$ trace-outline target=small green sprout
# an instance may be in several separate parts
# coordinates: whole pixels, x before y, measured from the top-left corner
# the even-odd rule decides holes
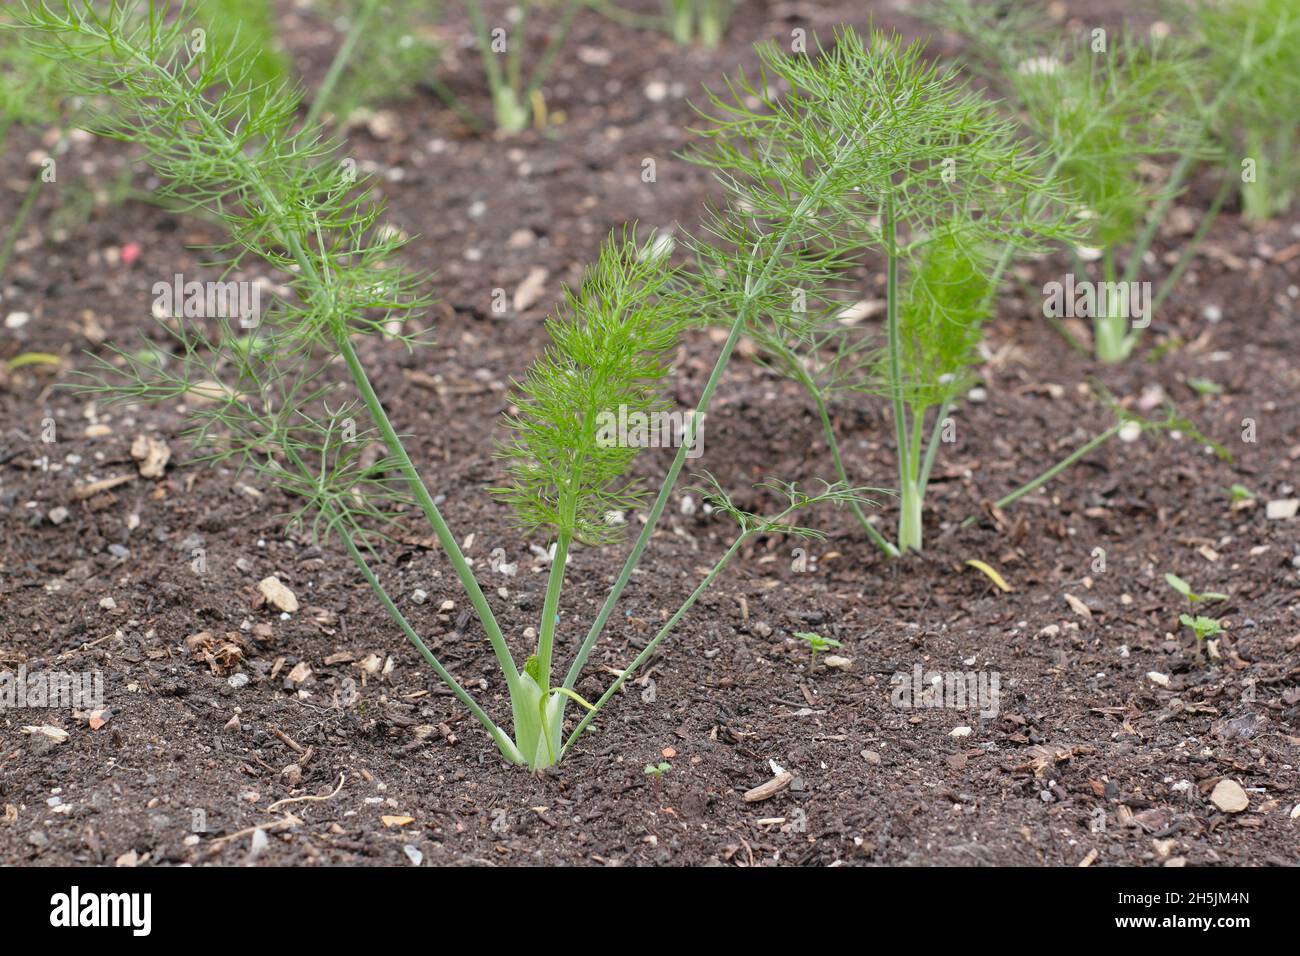
[[[796,632],[795,637],[802,639],[809,645],[811,652],[810,670],[815,669],[817,654],[833,648],[841,648],[843,644],[833,639],[825,638],[813,632]]]
[[[1165,580],[1173,589],[1188,599],[1189,603],[1193,605],[1202,601],[1212,602],[1228,600],[1229,595],[1217,592],[1208,592],[1201,594],[1194,592],[1185,580],[1171,573],[1165,573]]]
[[[1213,637],[1225,632],[1218,619],[1200,615],[1194,617],[1188,614],[1181,614],[1179,619],[1182,624],[1192,630],[1196,638],[1198,651],[1203,645],[1206,638]]]
[[[660,801],[662,785],[662,778],[671,768],[671,764],[666,761],[662,761],[658,765],[652,764],[647,764],[643,771],[646,776],[650,777],[653,783],[655,798],[656,802]]]
[[[1231,501],[1235,504],[1240,502],[1249,500],[1253,501],[1257,497],[1255,493],[1243,485],[1235,482],[1227,491]]]
[[[1224,387],[1218,383],[1208,379],[1197,377],[1188,377],[1187,383],[1198,395],[1203,396],[1222,394],[1224,391]]]

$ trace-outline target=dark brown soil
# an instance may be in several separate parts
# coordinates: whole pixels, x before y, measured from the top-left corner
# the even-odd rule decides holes
[[[31,709],[0,712],[0,862],[14,863],[406,864],[412,846],[427,864],[1255,864],[1294,863],[1300,798],[1300,638],[1296,520],[1267,520],[1264,502],[1295,496],[1300,420],[1296,402],[1300,225],[1295,217],[1252,230],[1230,208],[1145,341],[1162,353],[1106,369],[1071,351],[1022,296],[1009,293],[989,331],[985,401],[963,403],[931,493],[927,556],[890,564],[878,556],[846,513],[824,512],[810,573],[792,571],[792,541],[771,538],[746,551],[582,743],[557,770],[536,777],[507,764],[393,628],[343,552],[283,535],[285,500],[225,471],[189,467],[176,413],[160,409],[106,410],[55,387],[104,340],[126,344],[146,330],[154,280],[198,268],[208,228],[141,203],[107,201],[131,155],[75,139],[6,276],[0,313],[30,312],[31,321],[0,339],[0,359],[37,349],[67,356],[60,373],[34,366],[11,375],[0,395],[0,666],[103,671],[109,716],[93,731],[85,713]],[[475,138],[428,92],[392,107],[397,121],[382,139],[355,129],[354,155],[379,166],[395,223],[415,235],[411,264],[437,271],[437,347],[414,355],[371,341],[362,356],[478,567],[518,655],[541,609],[542,565],[485,490],[499,475],[491,451],[510,380],[546,342],[541,320],[610,230],[625,223],[693,229],[716,190],[706,173],[674,157],[689,140],[689,95],[752,57],[752,41],[866,22],[869,4],[743,3],[721,51],[686,50],[584,12],[547,100],[567,118],[552,136]],[[831,475],[812,409],[801,391],[750,362],[744,349],[719,389],[699,464],[739,491],[768,475],[794,480]],[[596,695],[685,597],[728,540],[725,524],[681,509],[681,489],[578,691]],[[486,642],[447,566],[413,517],[406,542],[384,552],[384,579],[449,667],[503,719],[509,707]],[[1229,465],[1186,438],[1108,444],[1035,495],[965,531],[955,526],[1110,423],[1082,382],[1096,377],[1129,405],[1157,386],[1236,457]],[[890,677],[923,670],[998,672],[1001,712],[893,707]],[[863,484],[894,484],[886,408],[866,401],[835,410],[851,474]],[[622,560],[615,548],[576,553],[562,611],[561,655],[570,654]],[[1216,660],[1198,654],[1176,618],[1184,608],[1161,579],[1167,570],[1230,596]],[[140,433],[168,440],[175,454],[164,480],[139,478],[84,501],[73,490],[93,478],[135,474],[129,446]],[[245,635],[242,688],[191,656],[184,639],[200,631]],[[318,75],[336,37],[286,11],[282,26],[309,78]],[[677,400],[692,405],[713,362],[717,340],[700,332],[682,348]],[[542,297],[522,314],[493,315],[492,289],[512,291],[537,267],[548,270]],[[796,630],[837,638],[850,667],[812,671]],[[295,591],[303,609],[285,619],[260,600],[256,582],[273,573]],[[1250,798],[1245,813],[1220,813],[1208,796],[1222,778],[1239,782]],[[772,761],[795,775],[790,787],[761,803],[742,796],[774,775]],[[10,171],[0,222],[16,211],[27,175]],[[1259,494],[1257,506],[1233,510],[1225,489],[1240,482]],[[966,559],[997,566],[1014,590],[999,592]],[[642,767],[666,758],[673,764],[657,793]],[[496,547],[520,568],[513,578],[487,570]],[[69,733],[56,745],[20,728],[50,723]],[[916,33],[914,21],[877,9],[876,24]],[[473,61],[464,55],[453,86],[474,90]],[[640,465],[649,477],[662,473],[668,452],[648,453]],[[69,214],[88,189],[101,194],[80,222]],[[1061,268],[1044,261],[1025,272],[1032,287]],[[1208,181],[1183,200],[1194,214],[1208,203]],[[1214,380],[1224,391],[1201,397],[1188,380]],[[305,686],[286,682],[300,662],[312,668]],[[41,443],[43,419],[56,420],[58,442]],[[191,570],[193,548],[206,549],[207,573]],[[657,161],[657,182],[641,182],[644,158]],[[1242,442],[1244,418],[1257,422],[1258,442]],[[10,147],[20,157],[40,144],[20,136]],[[138,261],[122,263],[125,244],[140,244]]]

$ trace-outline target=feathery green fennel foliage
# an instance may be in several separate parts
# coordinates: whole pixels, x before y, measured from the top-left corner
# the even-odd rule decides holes
[[[1293,0],[1202,0],[1194,5],[1193,18],[1205,59],[1208,87],[1207,96],[1216,106],[1208,118],[1228,160],[1225,175],[1240,178],[1243,213],[1248,220],[1266,220],[1286,211],[1300,188],[1300,173],[1294,158],[1300,147],[1300,121],[1295,112],[1300,99],[1300,6]]]
[[[39,54],[21,41],[8,12],[0,12],[0,149],[2,151],[9,129],[17,124],[47,122],[57,115],[58,105],[54,91],[57,87],[55,76],[58,69],[57,61]]]
[[[1146,159],[1201,149],[1193,113],[1198,78],[1188,45],[1174,40],[1143,42],[1127,31],[1107,39],[1105,50],[1097,50],[1089,37],[1055,45],[1038,57],[1023,61],[1007,72],[1015,104],[1024,111],[1031,132],[1057,164],[1057,173],[1072,185],[1088,213],[1089,241],[1104,249],[1132,241],[1150,213],[1165,194],[1169,184],[1152,183],[1141,169]]]
[[[521,384],[519,409],[505,450],[514,484],[503,493],[526,526],[545,526],[557,534],[536,650],[519,669],[469,563],[389,417],[356,351],[354,337],[366,334],[416,347],[429,339],[418,323],[426,280],[396,264],[404,240],[381,221],[382,203],[314,126],[296,128],[297,92],[286,89],[271,97],[249,84],[248,68],[231,48],[212,43],[199,53],[186,47],[190,22],[180,7],[140,0],[103,6],[91,0],[25,4],[19,18],[34,49],[59,54],[67,66],[65,93],[87,96],[97,107],[91,129],[141,146],[172,199],[223,223],[231,238],[219,247],[227,277],[269,267],[287,288],[255,321],[207,320],[181,312],[162,319],[171,347],[132,352],[117,347],[99,359],[86,388],[109,401],[183,403],[201,457],[247,468],[304,504],[293,517],[318,535],[336,535],[392,620],[511,761],[535,769],[552,765],[571,748],[605,704],[669,634],[745,543],[758,534],[811,534],[786,520],[799,510],[855,498],[839,485],[811,495],[784,487],[785,507],[770,520],[745,514],[728,550],[594,706],[571,689],[646,546],[679,473],[692,436],[685,436],[628,560],[560,686],[550,680],[565,565],[571,541],[606,541],[612,536],[597,521],[601,507],[640,500],[620,473],[632,456],[595,441],[595,419],[611,402],[655,409],[685,302],[673,296],[671,269],[632,239],[611,240],[563,315],[550,323],[554,346]],[[514,733],[503,731],[430,649],[386,589],[374,567],[385,526],[408,515],[412,504],[422,511],[479,617],[510,695]],[[706,409],[731,349],[725,348],[699,402],[699,415]],[[587,711],[565,741],[564,709],[571,699]],[[361,451],[373,438],[388,448],[385,460],[368,463]],[[338,355],[350,381],[336,375]]]
[[[125,399],[151,401],[189,400],[193,436],[204,441],[218,428],[229,433],[211,454],[273,471],[315,492],[320,502],[354,497],[365,481],[348,463],[351,450],[323,446],[320,421],[347,416],[350,405],[335,396],[339,385],[328,381],[315,353],[355,334],[383,333],[416,345],[421,335],[404,332],[403,320],[428,305],[421,289],[425,280],[392,264],[402,241],[379,224],[383,209],[364,183],[358,185],[315,130],[291,131],[299,96],[291,87],[264,97],[245,56],[211,37],[201,53],[190,53],[190,22],[154,5],[69,3],[24,8],[32,48],[64,59],[66,92],[86,97],[93,107],[86,124],[95,133],[141,145],[163,181],[158,191],[182,209],[204,210],[224,223],[231,240],[213,249],[227,275],[241,275],[249,261],[265,263],[287,276],[290,294],[276,299],[250,330],[225,319],[209,327],[174,316],[162,320],[175,350],[161,360],[119,348],[100,364],[104,376],[120,375],[113,389]],[[392,489],[376,481],[380,498],[390,497]],[[282,448],[294,455],[267,457]]]
[[[275,21],[275,12],[269,0],[194,0],[195,26],[207,32],[203,43],[212,42],[224,47],[241,50],[247,62],[249,87],[272,93],[289,83],[292,69],[287,55],[280,46]],[[192,48],[197,37],[191,36],[190,42]]]
[[[1105,50],[1097,51],[1087,39],[1059,48],[1051,57],[1027,61],[1009,75],[1018,101],[1028,116],[1031,132],[1045,145],[1061,176],[1073,185],[1086,211],[1087,242],[1102,249],[1102,281],[1133,280],[1154,233],[1143,230],[1147,223],[1156,223],[1183,185],[1186,167],[1206,152],[1204,129],[1196,114],[1199,77],[1189,46],[1175,38],[1144,43],[1128,32],[1110,39]],[[1111,362],[1126,359],[1140,339],[1140,329],[1117,303],[1099,303],[1094,322],[1094,348],[1098,360]],[[1144,164],[1163,156],[1177,156],[1181,165],[1161,182],[1153,182],[1144,171]],[[1118,262],[1127,247],[1127,264],[1122,270]]]
[[[873,30],[865,39],[846,29],[819,55],[786,54],[769,45],[760,49],[763,69],[756,83],[740,77],[723,96],[712,97],[707,130],[711,147],[700,160],[720,170],[742,214],[723,221],[731,230],[716,230],[731,249],[764,236],[812,193],[814,178],[830,168],[834,173],[790,281],[772,291],[747,326],[772,363],[805,386],[815,402],[840,480],[849,485],[828,409],[835,392],[861,390],[883,394],[893,405],[901,507],[897,542],[887,540],[858,512],[859,523],[888,556],[921,547],[922,500],[948,406],[963,386],[998,279],[1012,257],[1040,251],[1052,240],[1073,235],[1063,189],[1038,172],[1042,159],[1019,142],[1014,127],[952,73],[925,61],[922,47]],[[845,269],[870,248],[883,256],[886,274],[885,341],[879,346],[824,308],[791,309],[798,294],[824,303],[844,281]],[[722,253],[706,258],[702,272],[735,295],[750,283],[749,266]],[[929,445],[924,442],[927,414],[937,404]],[[732,305],[724,294],[711,297],[725,308]],[[989,264],[1000,255],[1000,262],[989,278]]]
[[[444,6],[439,0],[318,0],[317,5],[321,12],[332,16],[342,33],[341,44],[312,100],[309,122],[328,113],[343,122],[359,109],[372,107],[407,95],[418,84],[430,80],[442,56],[442,48],[436,37],[436,24]]]
[[[670,408],[661,393],[680,326],[682,307],[670,294],[674,274],[663,256],[655,253],[653,242],[642,245],[627,236],[620,242],[608,242],[576,293],[567,291],[564,311],[546,322],[552,345],[517,385],[517,413],[506,418],[513,435],[501,450],[512,483],[494,492],[512,506],[525,530],[550,529],[588,545],[600,545],[621,539],[621,528],[608,520],[609,513],[634,508],[642,502],[645,493],[626,475],[639,450],[603,426],[611,417],[649,415]]]
[[[1183,189],[1197,162],[1212,154],[1209,119],[1218,112],[1227,90],[1207,90],[1206,60],[1186,38],[1173,36],[1144,40],[1127,30],[1112,34],[1099,27],[1073,38],[1055,38],[1036,25],[1050,20],[1039,5],[1030,5],[1002,18],[994,6],[967,0],[935,0],[927,11],[931,19],[965,34],[971,45],[969,57],[991,74],[993,87],[1007,96],[1007,105],[1043,151],[1049,174],[1064,181],[1075,195],[1084,232],[1072,245],[1099,249],[1102,290],[1130,288],[1115,283],[1135,283],[1166,210]],[[1104,293],[1094,307],[1094,351],[1099,361],[1114,362],[1128,358],[1140,340],[1142,328],[1174,288],[1217,213],[1226,191],[1226,182],[1176,266],[1149,300],[1144,323],[1134,323],[1120,301]],[[1176,160],[1166,176],[1151,176],[1150,165],[1167,157]],[[1078,255],[1075,271],[1083,270],[1083,255]]]
[[[962,238],[963,220],[959,213],[950,227],[934,235],[912,260],[898,310],[899,339],[897,380],[889,356],[881,356],[874,378],[885,386],[885,391],[897,391],[914,416],[939,405],[951,404],[974,384],[971,366],[978,360],[977,347],[982,338],[982,322],[987,318],[994,253],[985,236],[973,242]]]

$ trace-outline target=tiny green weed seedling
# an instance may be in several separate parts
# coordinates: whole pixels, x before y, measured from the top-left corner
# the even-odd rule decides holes
[[[801,639],[809,646],[811,653],[809,671],[815,670],[818,654],[834,648],[841,648],[842,644],[836,640],[823,637],[815,632],[795,632],[795,637]]]
[[[1227,489],[1227,494],[1232,504],[1238,505],[1244,502],[1257,500],[1257,495],[1247,487],[1239,483],[1235,483]]]
[[[1218,619],[1202,615],[1182,613],[1179,618],[1180,623],[1192,630],[1196,640],[1197,652],[1201,652],[1206,638],[1216,636],[1224,631]],[[1167,584],[1181,595],[1187,599],[1190,608],[1195,611],[1197,605],[1203,602],[1215,602],[1229,600],[1229,595],[1217,592],[1196,593],[1184,579],[1171,573],[1166,573],[1164,577]]]
[[[662,779],[671,769],[671,763],[664,761],[657,765],[653,764],[647,764],[644,769],[643,773],[651,779],[656,803],[660,802],[662,794]]]
[[[858,502],[860,490],[829,484],[812,494],[778,481],[759,486],[783,504],[770,517],[740,510],[708,475],[703,493],[717,515],[737,524],[727,550],[594,705],[572,690],[653,533],[693,442],[693,418],[634,546],[562,682],[553,671],[563,582],[571,547],[611,544],[621,533],[608,514],[640,505],[645,492],[628,474],[638,448],[600,441],[599,419],[615,407],[646,414],[666,407],[663,393],[680,327],[695,308],[657,244],[613,236],[548,325],[552,345],[517,384],[501,454],[509,481],[494,493],[511,507],[520,525],[553,541],[537,645],[518,668],[478,579],[387,413],[358,354],[355,340],[368,335],[416,348],[430,340],[417,318],[427,305],[424,280],[395,262],[408,240],[382,222],[383,205],[316,128],[295,123],[299,94],[287,88],[270,97],[246,84],[249,71],[236,49],[210,44],[200,56],[187,51],[184,10],[161,3],[126,2],[105,8],[93,1],[23,5],[20,20],[34,49],[63,57],[65,92],[101,103],[91,130],[141,146],[172,201],[215,217],[230,233],[222,250],[229,273],[258,262],[282,275],[287,288],[262,315],[223,315],[211,322],[175,309],[160,321],[172,348],[135,351],[112,347],[85,388],[110,402],[184,403],[200,461],[231,463],[302,502],[289,526],[318,538],[337,537],[392,620],[511,762],[537,769],[556,764],[635,671],[640,669],[746,543],[763,536],[817,537],[817,531],[791,523],[796,514],[824,503]],[[491,645],[511,702],[514,734],[503,731],[434,654],[388,592],[373,565],[387,530],[412,511],[422,513],[460,581]],[[696,409],[702,416],[730,351],[724,350]],[[565,740],[565,706],[572,700],[586,711]],[[374,440],[386,447],[387,458],[368,463],[361,453]]]
[[[1217,592],[1196,593],[1184,579],[1171,573],[1166,573],[1164,577],[1167,584],[1181,595],[1187,599],[1191,606],[1201,602],[1210,602],[1225,601],[1229,599],[1229,595]]]
[[[1194,616],[1184,613],[1179,617],[1180,623],[1192,630],[1195,638],[1198,654],[1203,650],[1205,641],[1209,638],[1222,634],[1224,630],[1217,619],[1201,615]]]
[[[668,773],[672,768],[672,764],[667,761],[660,761],[657,766],[655,763],[646,763],[646,769],[641,772],[650,778],[650,782],[654,784],[654,799],[658,802],[660,789],[663,785],[663,775]]]

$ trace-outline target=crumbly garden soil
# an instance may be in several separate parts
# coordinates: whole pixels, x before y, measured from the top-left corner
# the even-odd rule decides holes
[[[286,498],[226,471],[191,466],[175,409],[103,409],[56,387],[104,344],[150,333],[151,283],[199,267],[210,227],[110,195],[130,165],[130,152],[76,137],[9,266],[0,313],[29,312],[27,324],[4,330],[1,357],[46,350],[65,356],[60,371],[37,365],[9,375],[0,394],[0,665],[103,672],[108,714],[29,709],[0,712],[0,861],[12,864],[391,864],[574,864],[1251,865],[1295,863],[1300,792],[1300,664],[1296,520],[1267,520],[1264,501],[1292,497],[1300,448],[1296,313],[1300,233],[1295,217],[1251,229],[1229,208],[1132,362],[1104,369],[1071,350],[1023,295],[1008,291],[989,330],[982,399],[962,402],[932,490],[925,557],[883,561],[845,511],[817,515],[829,538],[806,546],[815,563],[796,573],[790,540],[770,537],[748,548],[558,769],[536,776],[509,765],[404,642],[340,548],[284,535]],[[717,187],[674,154],[690,140],[688,94],[752,57],[752,41],[867,20],[859,4],[743,3],[722,50],[689,50],[583,13],[547,100],[564,123],[505,142],[471,135],[427,90],[352,133],[354,155],[379,172],[395,224],[417,236],[410,263],[436,271],[438,347],[412,354],[373,340],[361,347],[383,396],[477,567],[518,656],[539,616],[545,566],[485,491],[499,477],[492,451],[510,380],[545,343],[542,319],[609,231],[625,222],[692,229]],[[831,473],[810,404],[799,390],[753,363],[744,347],[718,393],[699,462],[752,508],[765,503],[749,486],[766,476],[805,480]],[[630,660],[723,548],[730,529],[687,503],[681,487],[578,691],[591,698]],[[444,662],[504,719],[509,706],[485,639],[448,567],[414,517],[382,558],[383,577]],[[1185,437],[1110,443],[1003,515],[982,508],[1110,423],[1083,383],[1093,376],[1133,407],[1167,395],[1236,457],[1229,465]],[[923,670],[998,672],[1000,712],[893,707],[890,677]],[[886,408],[866,401],[835,409],[851,475],[863,484],[893,485]],[[622,560],[614,548],[574,555],[557,645],[570,654]],[[1176,620],[1183,608],[1161,579],[1166,570],[1230,595],[1216,657],[1198,654]],[[307,77],[319,77],[337,36],[287,8],[281,24]],[[681,349],[675,399],[692,405],[714,360],[717,337],[695,332]],[[168,442],[174,455],[164,479],[140,478],[129,448],[140,434]],[[1207,180],[1181,201],[1157,253],[1177,248],[1213,192]],[[849,667],[812,669],[796,630],[839,639]],[[239,634],[242,654],[224,664],[194,658],[187,636]],[[534,269],[546,270],[534,303],[493,314],[492,289],[514,293]],[[302,609],[285,617],[261,598],[256,583],[271,574],[295,591]],[[1246,811],[1221,813],[1209,793],[1224,778],[1246,788]],[[773,777],[773,762],[794,775],[788,788],[752,804],[743,794]],[[7,222],[27,181],[11,165],[0,203]],[[1023,269],[1032,288],[1069,268],[1047,260]],[[1260,495],[1256,506],[1233,508],[1224,490],[1239,482]],[[668,464],[669,451],[647,451],[638,467],[653,481]],[[1013,589],[1003,594],[965,560],[995,565]],[[86,499],[76,489],[112,475],[135,478]],[[473,62],[464,52],[452,85],[473,92]],[[876,21],[915,34],[918,24],[887,8]],[[657,791],[642,768],[665,758],[673,765]],[[22,732],[27,725],[62,727],[66,743]],[[519,567],[512,577],[489,569],[495,548]],[[863,274],[863,300],[882,297],[879,276]],[[1223,392],[1201,396],[1189,379],[1213,380]],[[40,442],[44,418],[56,420],[57,443]],[[15,156],[41,148],[37,137],[17,138]],[[1242,442],[1242,419],[1257,422],[1258,442]],[[644,158],[656,159],[657,182],[641,181]],[[205,549],[206,573],[192,570],[193,548]]]

